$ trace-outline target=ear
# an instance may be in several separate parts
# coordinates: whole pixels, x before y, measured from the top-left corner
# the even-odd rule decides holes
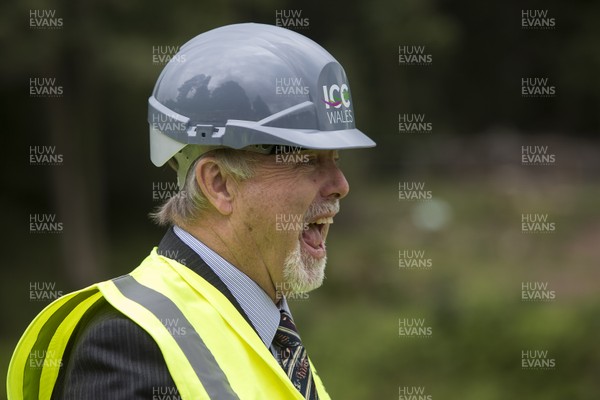
[[[235,186],[232,178],[223,173],[220,165],[211,157],[204,157],[195,165],[196,181],[203,194],[216,210],[223,215],[230,215],[233,210],[233,191]]]

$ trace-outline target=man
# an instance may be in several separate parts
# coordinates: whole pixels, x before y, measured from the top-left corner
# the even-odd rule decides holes
[[[355,128],[351,95],[345,72],[333,57],[313,41],[286,29],[256,24],[238,24],[212,30],[189,41],[164,69],[149,100],[151,159],[157,167],[168,163],[176,170],[180,192],[160,208],[153,218],[170,228],[157,248],[130,274],[69,294],[53,303],[34,320],[19,343],[9,367],[8,398],[73,399],[325,399],[329,397],[305,351],[284,296],[313,290],[322,284],[326,260],[325,239],[339,207],[339,200],[346,196],[350,187],[337,165],[338,149],[372,147],[375,143]]]

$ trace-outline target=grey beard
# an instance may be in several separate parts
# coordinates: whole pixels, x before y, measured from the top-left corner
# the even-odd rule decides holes
[[[283,294],[296,294],[309,292],[321,286],[325,277],[325,270],[327,258],[316,259],[303,252],[301,246],[300,241],[298,241],[295,249],[290,252],[284,261],[283,272]]]
[[[325,270],[327,258],[326,256],[321,259],[316,259],[312,257],[307,253],[302,251],[300,240],[298,240],[294,249],[289,253],[284,262],[283,271],[283,286],[280,291],[284,294],[296,294],[309,292],[321,286],[325,277]],[[339,200],[331,202],[315,203],[311,204],[303,220],[307,221],[320,214],[331,212],[337,213],[339,210]]]

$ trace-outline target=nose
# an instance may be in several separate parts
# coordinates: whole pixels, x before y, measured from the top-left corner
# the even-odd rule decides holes
[[[349,184],[340,168],[336,165],[334,161],[332,160],[329,168],[327,168],[327,178],[324,185],[322,189],[322,196],[327,199],[342,199],[348,194],[349,190]]]

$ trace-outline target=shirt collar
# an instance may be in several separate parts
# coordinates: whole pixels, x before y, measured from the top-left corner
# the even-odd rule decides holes
[[[245,274],[203,243],[182,228],[174,225],[174,233],[187,245],[198,254],[222,281],[230,291],[248,317],[266,347],[270,347],[280,322],[280,307],[290,313],[285,297],[281,299],[278,307],[261,287]]]

